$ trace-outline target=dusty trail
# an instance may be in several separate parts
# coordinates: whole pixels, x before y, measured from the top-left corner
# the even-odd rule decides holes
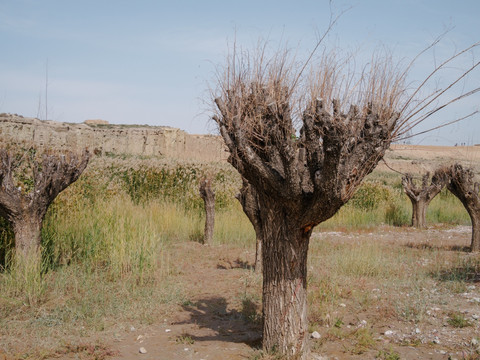
[[[110,346],[120,353],[114,358],[123,360],[140,359],[144,360],[205,359],[213,360],[228,359],[249,359],[254,351],[253,345],[258,344],[261,334],[255,323],[248,321],[242,311],[245,305],[256,306],[244,301],[244,293],[255,275],[248,268],[248,264],[243,259],[251,254],[238,250],[235,254],[230,247],[228,256],[224,247],[211,247],[190,243],[177,245],[176,253],[184,254],[180,268],[186,285],[187,300],[159,324],[155,324],[143,329],[137,329],[112,342]],[[139,348],[143,348],[148,352],[141,354]],[[195,256],[196,261],[188,261]]]

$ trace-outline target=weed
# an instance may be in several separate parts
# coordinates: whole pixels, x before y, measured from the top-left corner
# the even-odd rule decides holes
[[[192,336],[187,333],[184,333],[176,337],[175,341],[177,344],[192,345],[196,342],[195,341],[192,337]]]
[[[447,322],[450,326],[457,328],[462,328],[472,326],[472,324],[469,320],[465,319],[464,315],[463,314],[458,312],[455,312],[450,314],[448,319]]]
[[[378,354],[377,354],[375,358],[377,359],[386,360],[400,360],[400,356],[396,351],[395,352],[391,346],[388,350],[380,350]]]
[[[261,320],[261,316],[258,311],[258,305],[255,301],[250,298],[247,297],[242,300],[241,309],[241,313],[246,320],[255,324],[259,325]]]
[[[334,327],[339,328],[341,328],[342,327],[344,323],[343,323],[342,319],[338,318],[337,318],[334,323]]]
[[[357,330],[352,334],[355,341],[355,343],[354,348],[350,351],[354,354],[358,355],[362,354],[373,347],[375,343],[371,332],[370,329],[365,328],[361,328]]]

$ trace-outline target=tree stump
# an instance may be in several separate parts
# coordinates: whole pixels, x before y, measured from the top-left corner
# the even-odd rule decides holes
[[[204,231],[203,244],[210,244],[212,241],[214,232],[215,214],[215,193],[211,185],[211,179],[206,178],[201,180],[199,189],[201,198],[203,199],[206,214],[206,218]]]

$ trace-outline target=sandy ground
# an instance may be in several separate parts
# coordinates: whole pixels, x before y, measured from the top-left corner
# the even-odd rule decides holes
[[[184,254],[181,265],[183,270],[179,280],[187,284],[188,301],[165,317],[162,322],[140,329],[132,329],[122,334],[116,334],[108,346],[117,354],[114,359],[131,360],[204,359],[253,359],[259,352],[261,333],[257,323],[246,320],[241,311],[241,301],[245,293],[260,293],[261,279],[249,269],[254,254],[246,250],[220,246],[203,246],[196,243],[178,244],[178,253]],[[468,284],[467,291],[438,299],[433,289],[424,290],[432,292],[427,308],[425,320],[418,324],[402,320],[388,314],[389,305],[380,302],[368,309],[360,308],[352,298],[339,305],[332,315],[343,318],[345,332],[352,331],[362,326],[368,326],[375,340],[373,348],[357,355],[352,349],[353,345],[350,339],[338,339],[328,335],[330,329],[324,326],[320,331],[321,340],[312,340],[312,347],[316,350],[311,359],[376,359],[380,349],[392,349],[403,359],[462,359],[476,347],[471,343],[480,337],[480,278],[478,273]],[[470,243],[471,227],[461,226],[452,229],[436,228],[427,231],[381,227],[370,232],[323,232],[313,234],[312,241],[332,240],[336,242],[369,241],[373,238],[380,242],[408,248],[433,248],[440,252],[463,251]],[[453,311],[460,311],[472,322],[473,326],[462,328],[453,328],[447,325],[448,314]],[[410,294],[382,294],[381,290],[372,288],[372,292],[391,300],[399,296],[408,297]],[[198,262],[188,261],[193,258],[203,260]],[[144,355],[140,353],[142,347],[147,351]],[[322,342],[315,346],[315,341]]]

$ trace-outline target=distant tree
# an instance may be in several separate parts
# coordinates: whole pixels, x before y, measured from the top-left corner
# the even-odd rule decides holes
[[[448,61],[436,67],[429,77],[410,93],[405,81],[408,71],[393,64],[389,55],[377,56],[358,74],[349,67],[348,60],[337,61],[331,53],[326,53],[307,68],[313,54],[303,63],[289,57],[288,51],[277,51],[269,57],[265,46],[256,52],[240,51],[235,48],[226,65],[219,73],[217,90],[212,91],[212,99],[216,107],[214,119],[230,153],[229,160],[256,193],[260,235],[262,242],[263,288],[263,348],[268,351],[273,349],[289,357],[306,358],[308,353],[307,288],[307,256],[310,236],[315,226],[333,216],[353,195],[364,177],[373,170],[393,140],[398,139],[439,109],[439,98],[458,80],[454,80],[447,89],[436,90],[425,98],[418,98],[419,92],[433,75],[447,65]]]
[[[448,180],[443,169],[436,171],[430,180],[430,173],[428,172],[422,176],[421,186],[415,183],[413,175],[407,173],[402,178],[402,184],[405,192],[412,204],[412,220],[411,224],[413,227],[422,229],[427,227],[426,220],[426,214],[429,204],[433,199],[445,186]]]
[[[24,149],[6,148],[0,148],[0,216],[4,217],[12,226],[15,237],[15,246],[17,254],[27,255],[38,251],[41,244],[41,229],[44,217],[49,206],[61,191],[77,180],[88,164],[89,156],[87,150],[80,155],[67,151],[63,152],[49,151],[39,154],[35,148]]]
[[[480,252],[480,183],[475,181],[473,169],[469,168],[464,168],[459,164],[455,164],[446,170],[446,172],[449,177],[449,182],[447,186],[448,190],[460,200],[466,209],[471,219],[472,225],[472,238],[470,248],[472,252]]]
[[[199,192],[200,190],[200,195],[203,200],[206,214],[206,218],[204,230],[203,244],[210,244],[212,241],[214,232],[215,214],[215,193],[212,187],[212,182],[210,178],[203,178],[200,183]]]

